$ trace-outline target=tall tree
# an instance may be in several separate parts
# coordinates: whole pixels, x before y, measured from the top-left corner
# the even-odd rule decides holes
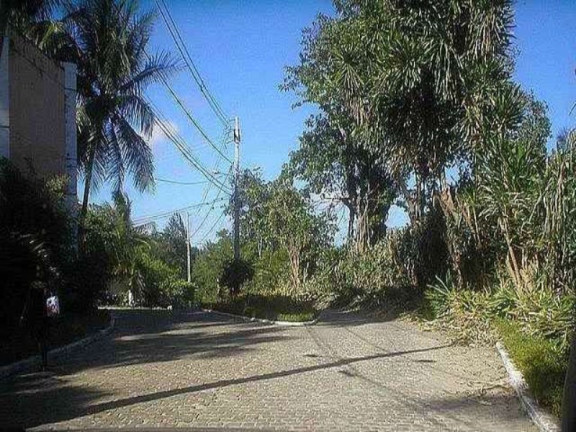
[[[304,102],[312,102],[322,110],[334,129],[366,150],[370,166],[381,164],[380,171],[387,174],[382,180],[393,179],[395,188],[402,194],[412,221],[418,220],[430,205],[433,193],[445,183],[446,170],[455,163],[473,169],[474,152],[483,142],[482,137],[488,125],[498,121],[498,95],[510,87],[511,64],[509,52],[512,20],[511,1],[483,2],[472,0],[454,0],[443,2],[429,2],[386,0],[339,0],[334,2],[338,13],[334,18],[322,16],[305,32],[300,64],[289,69],[285,88],[297,90]]]
[[[186,279],[187,275],[187,229],[181,215],[177,213],[171,216],[163,231],[157,237],[155,243],[155,252],[161,260],[174,267],[178,268],[179,274],[182,279]],[[193,262],[198,252],[198,248],[191,248],[191,262]]]
[[[153,156],[147,140],[151,135],[155,120],[154,112],[145,99],[144,92],[148,85],[159,80],[174,68],[175,64],[167,54],[147,55],[146,48],[151,34],[154,15],[150,13],[138,14],[136,0],[83,0],[69,8],[65,26],[73,44],[79,72],[79,105],[78,118],[79,164],[85,175],[84,192],[80,217],[80,230],[86,214],[91,187],[102,181],[112,181],[115,189],[120,191],[127,174],[131,175],[136,188],[143,191],[153,187]]]
[[[360,41],[358,37],[361,28],[321,15],[310,29],[305,29],[300,65],[287,68],[287,75],[283,89],[295,91],[301,98],[302,102],[310,102],[319,106],[323,114],[307,121],[308,130],[301,137],[301,148],[293,155],[292,164],[297,176],[308,182],[313,192],[328,195],[339,200],[349,209],[349,239],[353,238],[358,249],[362,250],[383,236],[389,207],[394,196],[391,179],[383,157],[372,149],[377,147],[370,141],[382,139],[366,126],[370,124],[373,115],[367,104],[369,97],[368,88],[364,85],[372,71],[370,60],[358,45]]]

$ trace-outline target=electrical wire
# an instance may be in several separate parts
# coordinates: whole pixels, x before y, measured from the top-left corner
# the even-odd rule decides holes
[[[212,226],[210,229],[204,236],[204,237],[196,244],[201,245],[213,231],[214,229],[217,225],[222,219],[224,215],[224,213],[222,213]]]
[[[164,134],[176,147],[189,163],[190,163],[209,181],[220,189],[224,189],[225,193],[232,194],[223,183],[222,183],[201,164],[201,162],[194,157],[184,139],[179,135],[177,131],[172,130],[168,123],[152,101],[147,98],[146,99],[153,109],[156,118],[155,122],[161,129]]]
[[[200,230],[207,220],[211,212],[214,208],[213,206],[206,214],[204,218],[192,234],[191,237],[194,237]],[[232,171],[232,166],[231,166],[228,172],[224,181],[227,179]],[[219,196],[219,192],[216,197],[217,199]],[[224,214],[223,212],[222,215]]]
[[[181,212],[204,206],[212,205],[218,202],[226,201],[226,198],[221,198],[208,202],[204,202],[196,204],[173,210],[163,212],[155,214],[137,217],[133,218],[134,225],[140,225],[148,223],[154,220],[165,218],[177,213],[181,213]]]
[[[179,30],[164,0],[156,0],[155,2],[159,10],[164,22],[184,61],[200,90],[206,99],[211,108],[219,119],[225,126],[228,125],[228,118],[217,101],[208,89],[204,81],[192,59]]]
[[[155,178],[155,181],[173,184],[182,185],[196,185],[209,183],[209,181],[207,180],[200,181],[194,182],[184,182],[166,179],[159,178]]]

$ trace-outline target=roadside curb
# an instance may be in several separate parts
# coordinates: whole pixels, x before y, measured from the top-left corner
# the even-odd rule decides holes
[[[544,411],[533,397],[525,380],[521,372],[515,366],[501,342],[497,342],[496,347],[502,359],[504,365],[509,377],[509,382],[517,394],[524,408],[531,419],[542,432],[560,432],[560,428],[557,420],[551,415]]]
[[[277,321],[271,320],[232,314],[218,311],[210,309],[201,309],[202,311],[239,319],[250,322],[257,322],[276,325],[280,326],[297,327],[309,326],[314,325],[318,322],[318,318],[311,321],[296,322],[286,321]]]
[[[101,339],[111,333],[115,325],[115,319],[112,313],[110,315],[110,322],[107,327],[94,333],[84,338],[66,345],[53,349],[48,352],[49,359],[62,358],[88,345]],[[39,355],[36,355],[20,361],[0,367],[0,380],[20,372],[29,371],[38,367],[41,365],[41,359]]]

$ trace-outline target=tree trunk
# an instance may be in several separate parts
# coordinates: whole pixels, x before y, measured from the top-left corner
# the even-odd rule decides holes
[[[353,240],[354,236],[355,216],[355,210],[353,205],[347,205],[349,212],[348,230],[347,234],[348,240],[349,242]]]
[[[92,180],[93,168],[95,153],[95,148],[90,150],[89,158],[87,166],[83,196],[82,206],[78,223],[78,242],[80,246],[80,250],[82,253],[83,248],[85,229],[85,221],[87,213],[88,207],[90,188]]]
[[[569,361],[565,379],[562,410],[562,426],[561,428],[562,432],[576,432],[576,337],[572,337],[572,341]]]
[[[362,199],[359,195],[356,213],[357,214],[356,221],[356,233],[355,240],[356,248],[357,252],[362,253],[366,250],[368,233],[368,219],[367,208],[363,208],[362,203]]]
[[[290,266],[290,279],[292,292],[295,293],[299,290],[300,282],[300,248],[291,242],[287,242],[286,249],[288,253]]]

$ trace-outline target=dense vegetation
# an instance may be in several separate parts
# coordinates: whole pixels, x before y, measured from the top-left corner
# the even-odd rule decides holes
[[[489,341],[503,337],[540,400],[560,411],[561,387],[574,321],[574,270],[576,262],[574,145],[576,134],[569,130],[552,143],[545,104],[513,82],[512,2],[479,2],[475,1],[417,2],[342,0],[336,2],[336,17],[321,16],[304,32],[300,64],[288,68],[283,90],[296,92],[304,103],[314,104],[318,110],[307,122],[299,146],[277,180],[267,183],[248,173],[244,176],[243,225],[244,255],[255,267],[255,277],[243,286],[246,293],[281,293],[299,298],[313,298],[320,303],[402,310],[411,309],[456,331],[459,338]],[[337,205],[347,210],[347,241],[339,247],[329,246]],[[404,208],[410,223],[401,229],[387,229],[386,223],[392,204]],[[325,214],[314,210],[313,204],[320,200],[332,202]]]
[[[242,260],[233,260],[231,235],[225,230],[193,256],[192,283],[184,282],[186,234],[181,218],[175,215],[162,233],[151,226],[135,227],[130,218],[130,200],[121,192],[125,175],[130,174],[141,190],[151,185],[151,157],[141,138],[151,132],[154,116],[142,96],[145,86],[173,69],[171,58],[161,55],[146,61],[143,54],[152,24],[149,15],[125,27],[136,8],[124,1],[120,11],[113,0],[99,0],[68,19],[54,38],[36,38],[43,49],[61,57],[79,55],[81,96],[78,110],[81,164],[86,182],[79,252],[70,246],[69,226],[53,184],[21,179],[12,167],[2,165],[0,183],[2,241],[18,253],[13,266],[2,271],[11,293],[7,308],[24,295],[18,289],[32,282],[33,268],[42,268],[41,278],[56,281],[73,308],[93,306],[108,295],[108,301],[126,303],[128,291],[143,306],[190,305],[195,302],[247,315],[308,320],[320,308],[330,305],[410,311],[453,330],[461,339],[490,341],[502,338],[540,400],[560,412],[561,386],[574,325],[576,253],[576,131],[568,130],[553,142],[545,104],[513,81],[512,1],[449,0],[442,2],[335,0],[336,16],[320,16],[303,34],[300,63],[287,68],[283,90],[297,93],[301,102],[313,104],[317,113],[307,120],[299,145],[276,180],[267,181],[257,172],[245,170],[240,179]],[[89,186],[96,180],[111,181],[118,187],[111,205],[87,206]],[[386,224],[392,205],[404,209],[410,221],[404,228],[389,229]],[[342,226],[335,216],[340,208],[347,214],[346,241],[336,246],[333,237]],[[17,21],[32,34],[42,34],[37,15]],[[100,41],[112,54],[103,59],[93,42],[104,26],[111,31]],[[101,106],[107,97],[126,103]],[[40,218],[32,209],[40,206],[45,210]]]
[[[0,296],[3,340],[25,337],[19,322],[32,284],[42,284],[61,296],[64,319],[58,326],[72,335],[84,333],[76,328],[82,320],[87,328],[91,326],[90,314],[96,317],[95,308],[101,302],[125,303],[130,291],[136,305],[155,306],[188,306],[192,304],[194,289],[186,280],[182,249],[186,250],[186,240],[182,222],[176,215],[163,232],[156,232],[154,227],[135,227],[130,220],[130,201],[122,191],[127,176],[140,191],[153,186],[153,168],[152,153],[147,141],[151,134],[156,117],[144,97],[144,91],[149,84],[165,78],[177,65],[167,54],[146,52],[155,14],[139,12],[136,1],[99,0],[95,1],[4,1],[0,8],[0,30],[18,33],[36,45],[52,59],[75,62],[78,67],[78,88],[77,111],[79,168],[84,177],[84,196],[80,211],[64,204],[65,178],[44,179],[36,176],[33,163],[22,172],[5,160],[0,160],[0,276],[3,281]],[[89,190],[102,182],[112,182],[115,190],[112,204],[88,206]],[[27,345],[19,344],[25,352]]]

